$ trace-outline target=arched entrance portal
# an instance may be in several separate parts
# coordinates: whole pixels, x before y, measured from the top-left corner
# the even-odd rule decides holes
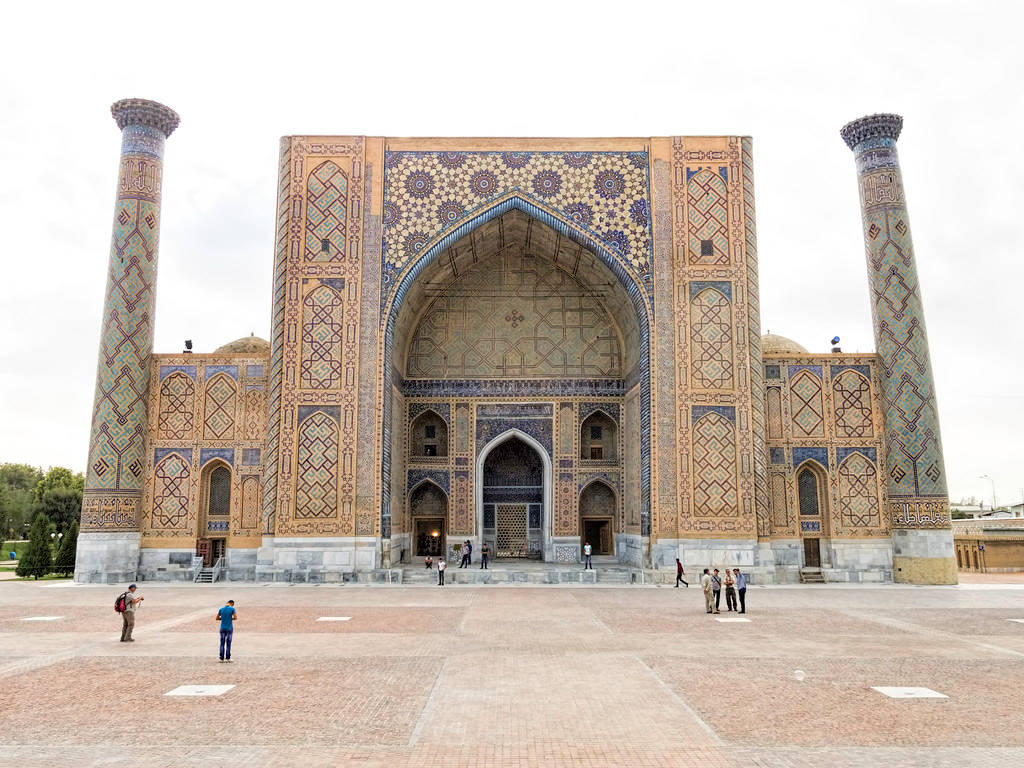
[[[581,544],[591,543],[593,555],[614,555],[615,522],[617,517],[617,501],[615,491],[603,481],[593,481],[584,488],[579,499]]]
[[[481,458],[482,470],[481,498],[482,508],[482,535],[497,558],[541,558],[543,553],[544,487],[544,463],[540,454],[521,437],[514,435],[496,445]]]
[[[443,490],[430,481],[424,481],[414,488],[410,496],[409,504],[413,525],[413,555],[419,557],[431,556],[436,557],[444,554],[447,529],[448,499]]]
[[[412,548],[415,524],[409,514],[398,514],[419,478],[433,477],[449,495],[448,534],[453,543],[470,539],[477,552],[484,541],[495,555],[576,561],[581,542],[576,490],[577,476],[599,470],[625,491],[619,505],[625,514],[616,535],[637,538],[624,552],[640,552],[649,490],[649,453],[642,448],[648,437],[649,334],[643,296],[620,266],[597,246],[592,251],[526,204],[509,200],[477,219],[439,255],[431,247],[400,280],[385,316],[382,484],[386,520],[381,523],[393,551]],[[527,475],[509,480],[507,467],[518,466]],[[557,509],[555,503],[553,466],[557,466]],[[519,443],[503,445],[514,433]],[[578,438],[584,430],[585,454]],[[486,456],[500,448],[485,467]]]
[[[796,473],[800,528],[804,552],[803,562],[805,567],[815,568],[827,565],[829,528],[827,477],[824,470],[813,461],[807,461],[797,469]]]

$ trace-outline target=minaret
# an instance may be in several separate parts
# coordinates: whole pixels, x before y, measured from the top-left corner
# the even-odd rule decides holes
[[[957,583],[944,464],[920,287],[916,267],[896,145],[903,124],[902,117],[892,114],[877,114],[855,120],[841,129],[842,137],[856,158],[877,353],[881,360],[881,382],[884,401],[887,495],[893,529],[893,566],[895,581],[928,584]]]
[[[110,110],[123,135],[97,371],[96,387],[76,565],[76,580],[112,582],[135,579],[139,554],[139,516],[145,467],[144,446],[147,396],[153,336],[163,153],[165,140],[179,124],[179,115],[160,103],[140,99],[124,99],[113,104]]]

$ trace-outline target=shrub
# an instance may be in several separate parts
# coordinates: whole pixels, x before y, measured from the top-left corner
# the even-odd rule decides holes
[[[50,572],[52,564],[52,558],[48,533],[50,522],[45,514],[38,514],[33,522],[30,530],[29,543],[27,549],[20,559],[16,571],[19,577],[33,576],[37,579]]]
[[[73,572],[75,568],[75,561],[77,545],[77,539],[79,531],[79,526],[77,521],[72,521],[71,525],[61,541],[60,547],[54,562],[53,571],[62,573],[66,576]]]

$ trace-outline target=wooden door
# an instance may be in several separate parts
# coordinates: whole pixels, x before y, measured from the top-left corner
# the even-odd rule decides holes
[[[804,563],[805,567],[820,567],[820,547],[818,538],[806,538],[803,540],[804,546]]]
[[[211,555],[211,539],[198,539],[196,545],[196,557],[203,557],[203,567],[212,567]]]

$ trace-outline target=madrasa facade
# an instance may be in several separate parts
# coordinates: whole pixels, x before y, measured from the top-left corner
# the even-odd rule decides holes
[[[896,147],[903,119],[886,113],[855,120],[840,131],[855,160],[877,353],[814,352],[761,330],[751,138],[738,136],[540,139],[288,136],[280,144],[269,342],[249,336],[205,354],[152,352],[164,146],[180,118],[160,103],[128,98],[112,105],[122,142],[76,573],[78,581],[192,578],[197,567],[214,565],[228,579],[332,583],[398,577],[403,565],[446,554],[464,541],[487,545],[496,561],[542,560],[553,569],[578,567],[586,542],[603,561],[652,576],[681,562],[688,569],[739,567],[756,583],[794,582],[811,569],[827,580],[956,583],[956,571],[935,396],[920,293]]]

